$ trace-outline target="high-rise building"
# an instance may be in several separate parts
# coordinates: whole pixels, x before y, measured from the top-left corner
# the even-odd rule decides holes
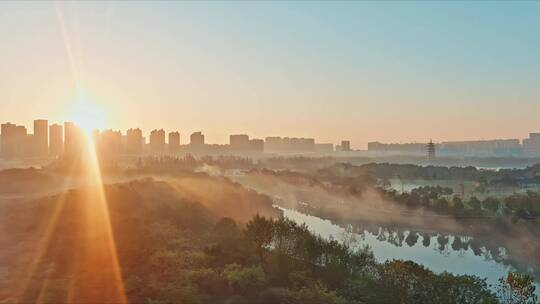
[[[49,152],[51,156],[57,157],[61,155],[63,151],[63,130],[62,125],[56,124],[52,124],[49,128]]]
[[[526,155],[529,156],[540,156],[540,133],[530,133],[528,138],[524,139],[523,142],[523,149]]]
[[[485,140],[463,141],[449,141],[440,143],[437,147],[436,146],[438,154],[471,156],[502,156],[519,155],[524,151],[518,139],[495,139],[493,140]]]
[[[16,140],[15,136],[16,132],[16,125],[8,122],[1,125],[1,142],[0,146],[2,150],[1,149],[1,153],[4,158],[14,158],[16,154]]]
[[[36,156],[44,157],[48,155],[49,151],[48,140],[48,120],[34,120],[33,146],[32,149],[35,153]]]
[[[195,147],[199,147],[204,146],[205,142],[205,139],[203,134],[199,131],[200,132],[195,132],[190,135],[190,145]]]
[[[263,153],[264,151],[264,140],[260,139],[253,139],[249,140],[249,152],[254,153]]]
[[[142,154],[144,142],[141,129],[137,128],[138,129],[128,129],[126,135],[126,153],[129,154],[139,155]]]
[[[230,135],[230,140],[229,144],[230,144],[231,151],[236,152],[247,152],[250,148],[250,143],[249,136],[244,134],[238,134],[234,135]]]
[[[9,122],[1,125],[1,150],[2,157],[10,159],[23,157],[29,155],[31,144],[32,137],[27,135],[27,131],[25,127],[16,125]]]
[[[315,146],[315,152],[322,153],[332,153],[334,150],[334,145],[331,143],[316,143]]]
[[[264,146],[266,152],[277,153],[283,152],[288,153],[292,152],[296,153],[315,152],[315,140],[312,138],[295,138],[283,137],[285,138],[277,137],[266,137]]]
[[[350,141],[346,140],[342,140],[344,141],[341,141],[341,151],[345,152],[349,152],[350,150]]]
[[[176,131],[177,132],[170,132],[168,135],[168,147],[169,153],[171,153],[173,154],[178,152],[180,148],[180,133]]]
[[[162,129],[158,130],[152,130],[150,134],[150,146],[152,153],[157,153],[159,154],[164,152],[165,142],[165,131]]]
[[[77,156],[81,154],[84,142],[83,141],[83,137],[82,132],[76,124],[72,122],[64,122],[64,155],[69,157],[73,157]]]
[[[285,146],[281,137],[266,137],[265,140],[265,152],[281,152],[285,151]]]
[[[381,152],[386,153],[400,153],[409,154],[424,155],[426,146],[426,143],[390,143],[372,142],[368,142],[368,151],[372,152],[381,153]]]
[[[120,155],[122,152],[122,136],[121,131],[105,130],[99,133],[96,133],[99,151],[102,155],[110,157],[114,157]]]

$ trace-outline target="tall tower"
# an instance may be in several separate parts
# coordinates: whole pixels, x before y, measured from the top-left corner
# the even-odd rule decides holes
[[[178,152],[180,148],[180,133],[176,131],[177,132],[170,132],[168,135],[168,147],[169,153],[174,154]]]
[[[143,149],[144,140],[143,138],[141,129],[137,128],[138,129],[129,129],[127,130],[126,141],[126,150],[128,154],[132,154],[139,155],[142,153]]]
[[[165,131],[162,129],[158,130],[155,130],[151,131],[150,136],[150,147],[153,153],[155,153],[160,154],[164,152],[165,142]]]
[[[49,126],[49,151],[52,156],[57,157],[61,156],[63,151],[63,129],[62,125],[57,124],[53,124]]]
[[[430,141],[426,146],[427,153],[427,157],[428,161],[431,161],[435,160],[436,156],[436,150],[435,145],[431,139],[430,140]]]
[[[48,120],[34,120],[34,134],[33,138],[34,138],[33,154],[37,155],[41,157],[47,156],[49,152],[49,139]]]
[[[190,145],[193,146],[200,147],[204,146],[204,136],[201,131],[193,133],[190,136]]]
[[[8,122],[1,125],[1,139],[0,141],[1,155],[6,158],[15,158],[17,151],[17,144],[18,146],[16,135],[16,125]]]

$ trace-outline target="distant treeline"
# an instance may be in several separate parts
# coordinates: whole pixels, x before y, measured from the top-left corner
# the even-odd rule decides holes
[[[515,186],[528,183],[540,184],[540,163],[523,169],[508,169],[492,170],[480,169],[471,166],[467,167],[422,166],[410,164],[371,163],[357,166],[349,164],[336,164],[321,170],[338,172],[338,169],[342,174],[353,175],[363,175],[370,174],[376,178],[386,180],[395,178],[407,180],[447,180],[470,181],[484,182],[490,184],[502,184],[511,186]]]

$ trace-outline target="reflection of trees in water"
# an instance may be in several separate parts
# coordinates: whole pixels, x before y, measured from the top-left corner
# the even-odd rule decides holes
[[[437,238],[437,242],[438,244],[437,249],[439,252],[440,253],[446,256],[449,256],[450,252],[448,248],[449,238],[449,236],[442,235],[438,235]]]
[[[425,233],[421,236],[423,236],[423,241],[422,243],[424,247],[429,247],[431,242],[431,236],[427,233]]]
[[[439,253],[447,256],[453,251],[458,252],[460,256],[464,256],[469,250],[476,256],[482,256],[488,260],[493,260],[497,262],[505,263],[507,253],[506,249],[499,247],[489,243],[481,244],[478,240],[468,236],[456,236],[448,234],[432,233],[401,229],[397,227],[383,227],[373,224],[374,225],[357,226],[355,229],[349,228],[349,230],[354,231],[363,241],[366,234],[372,234],[379,242],[387,242],[397,247],[407,246],[412,247],[417,245],[421,239],[421,245],[427,248],[432,247]]]
[[[501,264],[508,265],[522,272],[531,274],[537,281],[540,280],[540,269],[532,264],[525,265],[526,263],[513,257],[509,254],[508,249],[503,248],[489,242],[482,242],[478,239],[473,238],[469,236],[456,236],[449,234],[446,235],[438,233],[420,232],[405,229],[401,229],[393,226],[389,227],[384,227],[374,224],[368,224],[364,225],[359,225],[352,229],[360,239],[365,240],[365,236],[369,234],[375,237],[377,241],[390,243],[397,247],[401,247],[406,246],[411,247],[420,245],[426,248],[433,248],[437,253],[449,256],[452,251],[457,253],[463,257],[469,252],[488,261],[494,261]]]
[[[469,243],[471,239],[470,237],[462,236],[454,236],[453,240],[451,244],[451,247],[453,251],[460,252],[457,254],[461,257],[464,257],[466,253],[469,249]]]
[[[347,225],[341,232],[339,236],[340,239],[343,244],[350,248],[355,247],[358,242],[358,240],[359,234],[355,232],[355,230],[352,225]],[[362,234],[362,235],[362,240],[366,239],[364,234]]]
[[[411,247],[415,245],[418,241],[419,235],[417,232],[411,231],[407,236],[405,240],[405,241],[409,247]]]

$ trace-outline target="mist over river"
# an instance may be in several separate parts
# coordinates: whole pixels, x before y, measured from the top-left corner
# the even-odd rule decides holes
[[[410,260],[422,265],[439,274],[444,271],[461,275],[474,275],[486,279],[492,290],[496,288],[499,278],[505,276],[509,270],[516,269],[511,265],[504,262],[506,249],[500,247],[498,252],[494,254],[482,247],[473,249],[473,246],[461,246],[456,250],[454,243],[464,243],[473,240],[463,236],[456,242],[456,236],[442,236],[413,233],[418,235],[411,235],[411,231],[396,232],[379,226],[378,231],[369,231],[362,228],[354,228],[350,226],[346,229],[327,220],[311,215],[307,215],[295,210],[278,207],[286,218],[290,219],[299,224],[306,224],[310,231],[328,239],[332,238],[347,243],[353,248],[357,248],[368,245],[373,252],[377,261],[382,262],[395,259]],[[540,296],[540,284],[536,276],[536,293]],[[530,266],[526,266],[529,272],[536,271]]]

